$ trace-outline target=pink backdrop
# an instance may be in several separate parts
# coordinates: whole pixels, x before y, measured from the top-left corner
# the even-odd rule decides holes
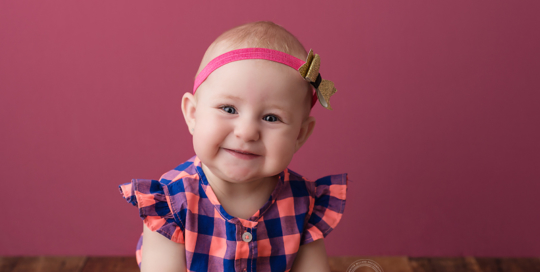
[[[335,82],[339,92],[332,98],[333,112],[318,107],[313,111],[318,121],[315,134],[295,158],[291,168],[311,178],[348,171],[351,180],[344,219],[326,241],[329,255],[490,256],[540,256],[539,182],[540,178],[540,70],[539,1],[320,1],[297,1],[289,6],[283,1],[212,1],[53,1],[0,1],[0,154],[1,194],[0,255],[132,255],[142,226],[136,210],[122,199],[116,186],[133,178],[155,178],[193,155],[191,141],[180,112],[181,95],[192,88],[193,77],[206,47],[224,30],[249,21],[271,20],[294,32],[304,45],[322,55],[322,74]]]

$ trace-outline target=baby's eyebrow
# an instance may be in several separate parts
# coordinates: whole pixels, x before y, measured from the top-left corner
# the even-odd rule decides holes
[[[242,98],[241,97],[229,94],[220,94],[222,95],[218,95],[218,97],[223,98],[235,100],[242,100]]]
[[[288,109],[279,104],[270,104],[268,107],[270,108],[277,109],[284,112],[288,112]]]

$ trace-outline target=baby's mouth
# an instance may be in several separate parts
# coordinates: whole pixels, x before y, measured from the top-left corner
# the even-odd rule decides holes
[[[247,160],[252,159],[253,159],[261,156],[250,152],[242,150],[238,150],[223,148],[226,151],[230,154],[238,158]]]

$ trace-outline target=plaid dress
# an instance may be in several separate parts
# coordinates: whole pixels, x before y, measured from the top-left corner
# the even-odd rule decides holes
[[[340,220],[344,210],[348,180],[347,174],[333,175],[311,181],[288,169],[279,174],[279,180],[267,203],[248,220],[234,217],[228,214],[220,204],[202,170],[200,161],[196,156],[163,175],[159,180],[137,179],[119,186],[122,196],[130,203],[138,207],[140,216],[148,228],[159,233],[172,241],[185,245],[187,271],[290,271],[300,246],[325,237],[334,229]],[[137,261],[140,267],[143,246],[141,234],[136,251]]]

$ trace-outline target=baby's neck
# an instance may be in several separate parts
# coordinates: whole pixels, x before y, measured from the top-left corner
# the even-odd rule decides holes
[[[273,176],[247,182],[239,183],[235,183],[223,180],[216,176],[204,165],[201,166],[207,178],[208,182],[220,203],[228,214],[232,216],[244,219],[248,219],[256,213],[268,200],[279,180],[279,176]]]

